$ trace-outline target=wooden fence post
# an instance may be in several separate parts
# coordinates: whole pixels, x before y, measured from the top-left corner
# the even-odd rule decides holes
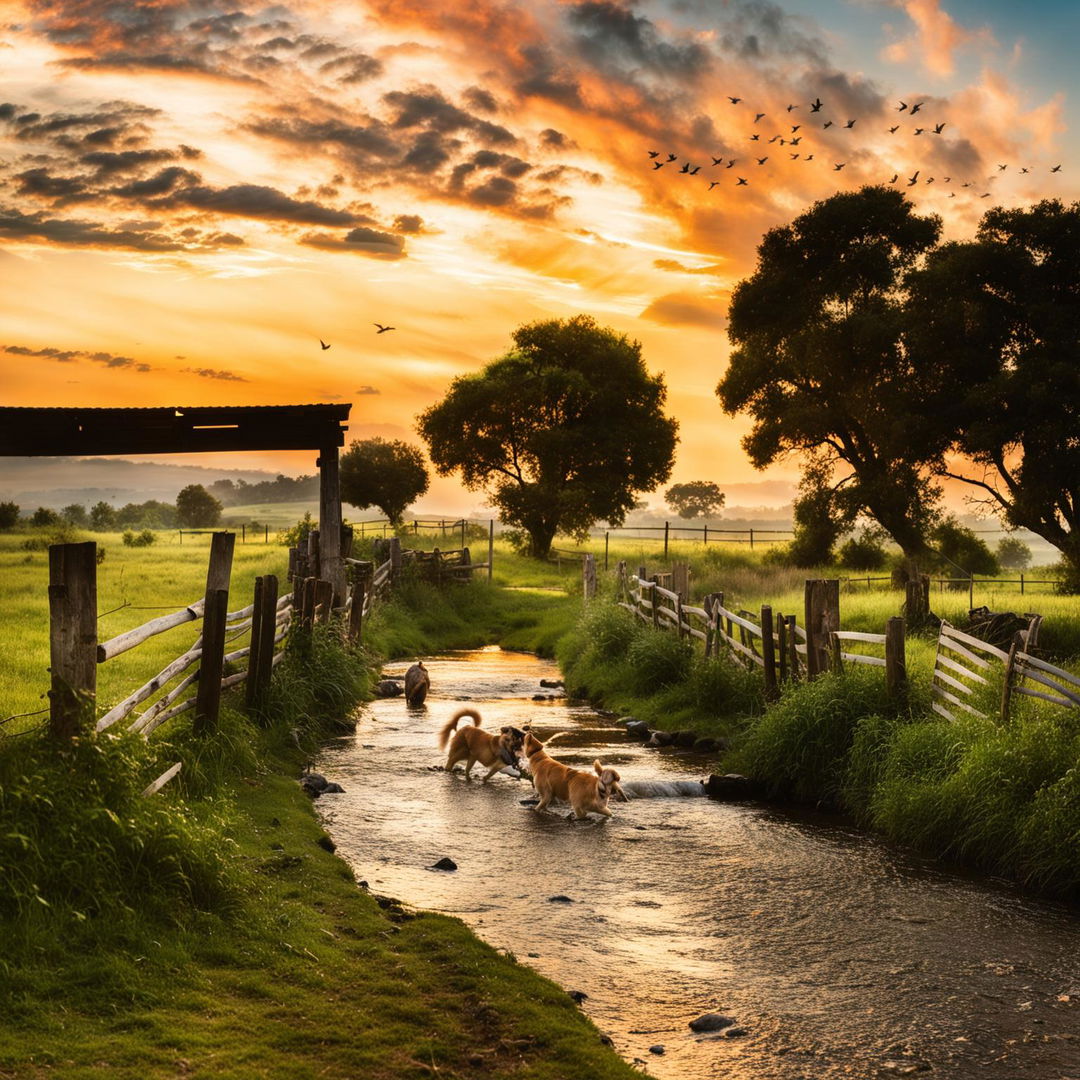
[[[362,625],[363,607],[365,600],[365,583],[363,579],[358,579],[352,586],[352,599],[348,632],[348,640],[360,644],[362,637]]]
[[[264,580],[263,576],[256,576],[254,588],[253,610],[250,634],[250,648],[248,656],[248,675],[245,688],[245,705],[249,710],[253,707],[257,694],[257,676],[262,645],[262,624],[265,614],[263,598]]]
[[[324,623],[329,623],[333,615],[334,587],[332,582],[324,579],[316,579],[313,606],[313,621]]]
[[[667,559],[669,547],[669,531],[670,527],[669,522],[665,521],[664,530],[664,558]]]
[[[654,587],[651,594],[652,609],[651,613],[652,617],[652,622],[654,629],[659,629],[659,613],[658,598],[656,590],[659,576],[655,574],[649,579],[653,582]]]
[[[583,588],[585,602],[595,597],[597,589],[596,564],[594,556],[590,553],[586,553],[582,562]]]
[[[1013,635],[1004,669],[1000,715],[1000,721],[1003,725],[1007,722],[1012,693],[1012,687],[1015,668],[1015,659],[1017,651],[1022,651],[1024,642],[1022,632],[1018,632]]]
[[[49,546],[50,668],[50,732],[54,737],[69,740],[77,734],[83,723],[92,722],[96,695],[97,637],[96,542],[77,544],[59,544]]]
[[[839,579],[808,579],[805,584],[805,630],[807,637],[807,678],[814,678],[829,669],[829,657],[830,633],[840,629],[839,610]]]
[[[781,684],[789,678],[788,662],[787,631],[787,625],[784,614],[777,612],[776,617],[777,647],[779,673],[779,680]]]
[[[493,567],[494,531],[494,523],[493,519],[489,519],[489,532],[487,576],[488,582],[492,583]]]
[[[800,677],[800,670],[799,655],[797,649],[797,635],[795,631],[796,619],[795,615],[786,615],[785,619],[787,627],[787,639],[790,676],[792,680],[798,681]]]
[[[684,628],[683,611],[683,604],[684,598],[682,592],[677,592],[676,595],[675,607],[677,636],[681,640],[687,636]]]
[[[236,536],[230,532],[215,532],[212,536],[206,583],[202,645],[193,729],[198,734],[204,734],[216,727],[219,713],[225,639],[225,630],[232,562]]]
[[[605,530],[605,535],[604,565],[605,572],[609,569],[609,531]]]
[[[705,658],[709,659],[712,655],[714,639],[713,622],[713,612],[714,598],[715,594],[711,593],[703,597],[702,608],[706,612],[705,629]]]
[[[894,616],[887,620],[885,634],[886,684],[889,695],[893,697],[900,696],[906,688],[905,624],[904,617]]]
[[[834,674],[840,675],[843,670],[843,665],[841,653],[842,651],[841,642],[836,631],[831,631],[828,636],[829,646],[829,670]]]
[[[672,565],[671,577],[672,575],[671,587],[672,591],[681,594],[684,600],[688,600],[690,595],[690,567],[689,563],[676,563]]]
[[[760,623],[762,634],[762,655],[764,663],[765,694],[767,699],[772,700],[778,696],[774,634],[773,613],[770,605],[762,605],[760,613]]]
[[[257,692],[260,698],[270,686],[273,668],[274,640],[277,635],[277,607],[279,595],[279,582],[276,575],[264,575],[263,580],[263,605],[264,613],[260,631],[261,643],[259,651],[259,665],[256,673]]]
[[[320,529],[313,529],[309,531],[307,539],[307,559],[305,572],[305,576],[318,576],[320,572],[319,548],[320,544]]]
[[[315,583],[317,579],[313,577],[306,577],[298,589],[294,589],[294,601],[299,596],[299,604],[297,608],[299,615],[300,625],[303,630],[310,631],[313,625],[315,600]]]
[[[396,583],[400,575],[402,564],[401,542],[397,536],[389,538],[390,584]]]

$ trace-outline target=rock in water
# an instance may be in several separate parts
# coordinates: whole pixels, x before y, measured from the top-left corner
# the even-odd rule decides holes
[[[431,869],[445,871],[454,871],[457,869],[457,865],[453,860],[448,857],[443,857],[434,864],[432,865]]]
[[[411,707],[419,706],[424,703],[430,686],[430,677],[422,662],[418,661],[406,671],[404,682],[404,689],[406,704]]]
[[[637,739],[649,739],[650,731],[648,724],[643,721],[633,720],[626,724],[626,731],[629,737]]]
[[[729,800],[739,800],[755,798],[761,794],[761,786],[748,777],[738,774],[731,773],[722,776],[714,774],[710,775],[706,782],[706,792],[709,797],[722,801]]]
[[[403,692],[402,687],[396,680],[384,679],[378,682],[375,687],[375,691],[378,696],[383,698],[400,696]]]
[[[663,1055],[665,1052],[665,1047],[661,1044],[656,1044],[649,1047],[649,1052],[655,1055]]]
[[[718,1031],[735,1025],[736,1021],[732,1018],[716,1013],[707,1013],[689,1022],[689,1027],[694,1031],[700,1033]]]

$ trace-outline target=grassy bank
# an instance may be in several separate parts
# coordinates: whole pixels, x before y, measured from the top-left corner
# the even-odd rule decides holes
[[[541,582],[512,602],[493,586],[479,584],[432,596],[410,583],[369,625],[364,650],[354,652],[323,631],[307,648],[298,643],[278,672],[262,724],[253,723],[232,699],[213,738],[195,740],[187,716],[178,717],[146,743],[139,736],[87,736],[61,751],[31,724],[0,740],[0,1007],[0,1077],[374,1077],[627,1077],[639,1074],[615,1055],[562,989],[485,945],[458,920],[410,911],[393,898],[372,896],[334,854],[295,778],[321,739],[336,731],[376,674],[380,657],[491,642],[550,649],[576,605],[550,582]],[[178,607],[199,595],[205,573],[206,547],[126,549],[107,541],[99,606]],[[45,555],[22,549],[12,537],[0,554],[10,571],[5,592],[19,594],[19,622],[1,633],[25,644],[3,686],[21,706],[40,707],[48,642],[33,636],[47,619]],[[282,548],[237,547],[234,593],[256,573],[281,571]],[[103,684],[104,695],[117,694],[182,647],[180,640],[160,643],[124,680]],[[150,800],[139,793],[165,763],[180,759],[185,766],[175,781]],[[151,616],[124,609],[124,628]]]
[[[1075,858],[1080,829],[1080,739],[1075,711],[1028,698],[1014,699],[1008,724],[971,716],[953,725],[929,710],[935,635],[908,636],[909,691],[901,700],[888,699],[880,671],[855,668],[808,683],[787,684],[778,702],[766,705],[758,673],[746,671],[726,657],[705,661],[698,646],[646,626],[612,603],[610,595],[594,604],[560,643],[557,653],[570,689],[621,713],[628,713],[666,730],[687,728],[730,740],[718,771],[742,771],[760,781],[772,797],[827,806],[850,814],[861,824],[928,853],[1020,881],[1034,890],[1075,899],[1080,897],[1080,861]],[[841,597],[842,626],[881,633],[887,616],[896,613],[894,593],[888,606],[878,597]],[[1077,636],[1077,602],[1056,596],[1050,646],[1067,654]],[[782,578],[769,584],[765,570],[751,575],[763,588],[756,595],[743,585],[744,606],[779,596],[778,609],[797,612],[801,593],[784,592]],[[996,718],[1001,691],[1000,674],[974,704]]]

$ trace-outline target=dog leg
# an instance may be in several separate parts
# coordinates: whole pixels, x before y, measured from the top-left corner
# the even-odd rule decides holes
[[[495,764],[489,769],[482,779],[486,782],[504,767],[502,760],[497,760]]]
[[[465,775],[466,779],[471,779],[470,772],[476,761],[475,757],[470,756],[467,761],[465,769]]]

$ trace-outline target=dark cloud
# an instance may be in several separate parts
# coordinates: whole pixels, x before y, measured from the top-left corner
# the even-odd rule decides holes
[[[145,166],[175,160],[179,155],[174,151],[159,149],[145,149],[121,151],[96,151],[82,154],[77,160],[82,164],[90,166],[100,174],[108,176],[131,172]]]
[[[403,237],[366,227],[359,227],[352,230],[343,237],[331,236],[323,233],[309,234],[303,237],[300,242],[308,246],[330,251],[350,252],[388,259],[397,259],[405,257]]]
[[[478,117],[452,104],[434,86],[409,92],[392,91],[384,95],[383,101],[398,111],[392,125],[397,128],[421,127],[442,133],[470,132],[488,143],[509,145],[517,142],[516,137],[505,128]]]
[[[114,369],[126,369],[138,372],[146,372],[153,369],[149,365],[129,357],[121,356],[102,351],[60,349],[53,347],[45,347],[34,349],[25,346],[3,345],[0,350],[16,356],[38,357],[62,363],[69,363],[87,360]]]
[[[149,252],[169,252],[185,250],[188,245],[171,237],[155,223],[130,223],[114,228],[86,220],[51,218],[41,214],[26,214],[16,209],[0,207],[0,236],[9,239],[41,240],[62,245],[128,249]]]
[[[424,231],[424,220],[418,215],[405,214],[407,215],[399,215],[394,219],[393,226],[396,231],[400,233],[411,234],[417,234]]]
[[[184,186],[165,198],[157,200],[153,205],[166,208],[186,207],[213,213],[314,225],[348,225],[357,222],[357,216],[351,212],[330,208],[310,200],[297,200],[274,188],[262,185],[243,184],[220,188],[214,188],[203,185]]]
[[[541,45],[530,45],[519,50],[524,66],[524,72],[518,80],[515,87],[516,91],[523,96],[536,96],[549,99],[571,108],[580,109],[585,107],[578,82],[570,69],[559,65],[549,49]]]
[[[712,55],[706,47],[695,41],[675,42],[664,39],[651,21],[618,4],[609,2],[587,2],[574,5],[568,11],[568,22],[575,32],[578,52],[600,70],[617,70],[643,68],[661,75],[696,80],[708,72],[712,64]]]
[[[502,207],[514,202],[517,194],[517,186],[513,180],[502,176],[492,176],[483,183],[471,189],[468,193],[469,200],[480,205]]]
[[[180,185],[196,185],[201,179],[197,173],[179,166],[171,166],[158,172],[153,176],[145,179],[135,180],[111,190],[113,195],[137,199],[150,198],[165,195]]]
[[[361,396],[370,395],[377,395],[382,392],[378,389],[369,385],[365,385],[356,389],[354,393]]]
[[[186,367],[180,370],[186,373],[191,373],[203,378],[222,381],[248,382],[249,380],[230,371],[207,368]]]
[[[463,96],[465,102],[472,108],[480,111],[493,112],[498,112],[498,103],[494,96],[488,91],[482,88],[473,86],[465,90]]]
[[[809,23],[800,17],[789,14],[770,0],[730,0],[723,8],[724,16],[720,23],[722,49],[743,59],[755,61],[777,61],[783,63],[799,60],[816,68],[827,67],[827,47],[819,37],[807,29]],[[705,0],[700,6],[701,14],[715,20],[717,9]]]
[[[342,84],[354,84],[366,81],[381,74],[384,70],[382,62],[376,58],[361,53],[342,56],[326,62],[319,68],[323,74],[334,75]]]
[[[557,149],[567,149],[574,148],[575,144],[563,133],[551,128],[541,130],[540,137],[541,143],[546,146]]]

